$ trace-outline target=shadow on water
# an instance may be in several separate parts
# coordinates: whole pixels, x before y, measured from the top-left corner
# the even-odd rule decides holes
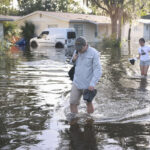
[[[93,125],[92,123],[85,123],[84,125],[76,124],[70,126],[70,129],[66,130],[65,132],[61,133],[62,137],[63,140],[64,138],[63,145],[58,149],[69,147],[74,150],[87,150],[85,149],[92,150],[124,150],[129,149],[133,150],[149,149],[150,147],[150,129],[149,125],[145,125],[145,126],[138,124],[121,124],[113,123],[115,124],[109,123],[104,123],[98,124]],[[64,144],[67,140],[71,141],[66,145]]]
[[[69,104],[69,95],[71,87],[71,82],[67,76],[68,71],[71,66],[68,62],[72,53],[73,49],[57,49],[46,47],[39,47],[38,49],[22,48],[11,57],[1,57],[0,62],[0,128],[0,149],[11,149],[24,150],[28,149],[35,150],[43,150],[47,149],[52,150],[58,149],[59,150],[113,150],[146,150],[150,149],[150,129],[149,125],[150,117],[150,103],[149,99],[150,93],[150,78],[142,79],[136,76],[139,72],[138,62],[135,66],[131,66],[128,61],[129,55],[125,55],[117,49],[102,49],[100,45],[94,45],[101,53],[101,60],[103,68],[103,77],[97,86],[98,92],[97,96],[94,102],[95,112],[92,116],[92,121],[88,122],[86,116],[86,108],[84,102],[81,101],[79,120],[76,124],[70,125],[66,123],[65,113],[68,112]]]

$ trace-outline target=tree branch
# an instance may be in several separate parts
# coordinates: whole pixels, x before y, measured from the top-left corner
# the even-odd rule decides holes
[[[104,10],[109,14],[110,13],[109,10],[104,7],[96,0],[92,0],[92,2],[93,2],[100,8]]]

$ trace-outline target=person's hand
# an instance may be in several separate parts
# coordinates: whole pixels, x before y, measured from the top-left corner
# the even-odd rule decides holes
[[[75,54],[72,60],[73,60],[74,63],[78,57],[78,54]]]
[[[94,89],[94,87],[92,86],[90,86],[89,85],[88,90],[93,91]]]

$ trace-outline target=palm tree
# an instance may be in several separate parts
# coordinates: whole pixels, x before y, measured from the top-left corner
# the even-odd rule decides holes
[[[28,45],[30,40],[30,39],[34,37],[35,35],[35,25],[31,22],[25,22],[25,23],[22,27],[21,25],[21,30],[22,30],[21,34],[26,41]]]

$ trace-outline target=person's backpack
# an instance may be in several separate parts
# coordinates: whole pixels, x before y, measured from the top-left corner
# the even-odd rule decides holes
[[[75,63],[74,66],[69,70],[68,74],[70,78],[70,80],[74,81],[73,80],[75,72]],[[76,51],[76,54],[78,54],[78,51]]]
[[[70,78],[70,80],[74,81],[73,80],[75,71],[75,65],[69,70],[68,74]]]

